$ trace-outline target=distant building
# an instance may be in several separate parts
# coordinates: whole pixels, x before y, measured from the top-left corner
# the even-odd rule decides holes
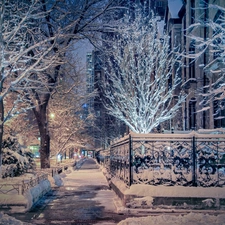
[[[94,91],[98,93],[90,98],[85,106],[86,116],[92,112],[95,117],[95,121],[93,125],[88,128],[89,135],[93,138],[94,142],[96,148],[107,148],[109,145],[111,140],[115,138],[123,135],[126,131],[126,126],[120,121],[114,117],[108,114],[104,107],[103,102],[104,96],[101,90],[101,83],[104,82],[105,76],[102,67],[102,63],[99,56],[100,52],[94,50],[91,52],[87,53],[86,60],[86,78],[87,94],[92,94]]]

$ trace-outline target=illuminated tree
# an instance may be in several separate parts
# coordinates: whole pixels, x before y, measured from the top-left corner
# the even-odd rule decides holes
[[[108,37],[111,41],[111,45],[107,42],[105,69],[105,79],[102,83],[102,87],[105,97],[104,104],[109,113],[125,123],[133,131],[137,133],[149,133],[160,124],[174,117],[185,98],[181,96],[174,96],[174,92],[181,81],[179,77],[180,73],[179,56],[176,52],[171,50],[169,37],[161,32],[162,28],[162,23],[156,16],[146,16],[146,13],[142,12],[137,8],[134,14],[125,15],[121,20],[117,21],[118,28],[114,34]]]

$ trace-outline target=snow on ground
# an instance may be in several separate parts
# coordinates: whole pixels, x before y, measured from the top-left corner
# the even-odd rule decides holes
[[[38,174],[40,174],[44,172],[42,171],[35,171],[32,173],[26,173],[18,177],[8,178],[3,179],[1,180],[1,184],[6,185],[1,187],[1,191],[8,194],[6,194],[0,193],[0,205],[15,205],[12,209],[12,211],[17,211],[19,212],[29,210],[30,208],[33,204],[35,202],[42,196],[49,191],[50,191],[51,187],[54,187],[59,186],[57,187],[63,186],[63,177],[66,177],[66,173],[70,173],[70,171],[69,170],[60,174],[56,174],[52,177],[51,175],[48,175],[48,180],[46,180],[40,181],[38,185],[27,190],[23,195],[18,193],[18,190],[16,185],[21,184],[21,186],[24,180],[25,184],[31,180],[31,178],[33,179],[37,178]],[[78,161],[78,165],[82,164]],[[8,185],[5,184],[10,184]]]
[[[168,186],[158,185],[158,186],[138,184],[132,185],[128,189],[125,185],[121,180],[112,177],[111,182],[124,194],[125,198],[130,200],[126,203],[126,207],[134,209],[135,208],[152,208],[153,206],[154,199],[159,197],[172,198],[194,198],[198,199],[199,203],[201,202],[201,206],[207,209],[211,209],[211,207],[217,207],[218,209],[220,203],[220,199],[225,199],[225,187],[206,187],[208,188],[200,187],[195,187],[173,186]],[[164,208],[173,209],[175,206],[165,205],[158,205],[158,210]],[[181,209],[189,209],[194,206],[189,205],[184,202]],[[133,196],[131,198],[128,196]]]
[[[24,224],[28,225],[32,225],[33,224],[25,223],[24,223],[10,216],[9,216],[6,214],[0,212],[0,225],[26,225]]]
[[[63,183],[62,176],[65,174],[63,173],[59,175],[57,174],[52,177],[50,175],[48,178],[49,182],[50,180],[51,186],[51,187],[55,187],[58,186],[59,187],[65,185]]]
[[[225,215],[220,214],[216,216],[205,213],[189,213],[185,215],[179,215],[177,212],[176,215],[169,214],[165,214],[161,213],[163,214],[151,216],[134,218],[136,217],[131,217],[118,223],[118,225],[203,225],[207,224],[216,225],[225,225]],[[93,181],[87,178],[91,176],[88,170],[79,171],[82,161],[77,166],[78,171],[76,173],[72,173],[73,168],[69,168],[68,170],[61,174],[57,175],[50,179],[51,186],[55,185],[60,186],[65,184],[69,186],[73,181],[74,183],[74,178],[78,179],[82,177],[81,182],[77,182],[77,186],[88,185],[92,185],[100,182],[104,185],[106,185],[107,181],[102,179],[103,174],[98,171],[92,171],[91,175],[97,178]],[[149,186],[148,188],[144,185],[135,185],[129,189],[126,188],[126,194],[134,194],[138,196],[149,195],[149,197],[144,197],[151,205],[152,197],[151,199],[152,193],[157,194],[161,194],[161,196],[169,195],[172,196],[177,196],[185,193],[184,189],[180,187],[174,187],[177,189],[173,192],[172,187],[158,187],[153,191]],[[0,213],[0,225],[25,225],[25,224],[5,214]],[[35,188],[29,193],[34,196],[35,191],[39,192],[43,189],[48,188],[48,185],[44,183],[38,187]],[[207,188],[199,190],[195,188],[190,188],[191,192],[195,195],[203,195],[202,191],[203,192],[207,193]],[[215,196],[220,197],[225,195],[224,188],[218,188],[215,192]],[[109,190],[104,190],[96,196],[96,199],[103,199]],[[124,185],[117,181],[117,186],[124,190]],[[102,172],[107,176],[107,171],[102,166]],[[27,201],[31,201],[28,195],[27,197]],[[108,204],[107,202],[103,202],[104,206]],[[17,195],[17,200],[21,195]],[[15,198],[13,201],[17,201]],[[168,190],[166,194],[166,190]],[[148,194],[151,193],[151,195]]]
[[[9,194],[0,194],[0,205],[14,205],[16,206],[11,206],[11,212],[24,212],[30,209],[34,202],[35,202],[42,196],[49,191],[50,191],[51,187],[59,186],[63,186],[63,181],[62,177],[65,177],[65,173],[60,174],[62,175],[54,175],[54,177],[53,178],[49,176],[49,180],[45,180],[40,182],[39,185],[36,186],[28,190],[24,195],[20,195],[14,191]],[[32,225],[28,223],[24,223],[14,218],[9,216],[6,214],[0,212],[0,225]],[[12,184],[13,183],[17,183],[23,182],[21,181],[27,178],[28,177],[29,178],[32,176],[29,174],[24,174],[23,176],[14,178],[10,180]],[[4,184],[5,183],[9,182],[9,178],[8,180],[4,180]]]
[[[133,185],[128,189],[126,189],[125,194],[140,196],[147,196],[168,197],[202,197],[221,198],[225,198],[225,187],[206,187],[208,188],[202,187],[195,187],[175,186],[165,186],[161,185],[155,186],[150,185],[136,184],[137,185]]]
[[[139,198],[134,198],[132,207],[139,206],[142,204],[143,200],[147,203],[148,206],[151,206],[153,200],[152,196],[179,197],[179,196],[186,197],[192,197],[190,196],[199,197],[205,197],[205,196],[213,198],[225,198],[225,188],[213,187],[214,188],[192,187],[188,187],[176,186],[172,187],[164,186],[155,186],[136,184],[138,185],[133,185],[128,189],[121,180],[113,178],[112,180],[115,185],[126,195],[134,195]],[[161,214],[156,216],[140,217],[137,218],[133,217],[128,218],[122,221],[117,225],[203,225],[207,224],[214,225],[225,225],[225,215],[220,214],[216,216],[217,215],[210,215],[203,211],[202,213],[191,213],[185,212],[188,214],[183,215],[176,213],[175,215],[171,214],[163,214],[165,210],[163,209],[157,209],[158,214],[161,210]],[[100,167],[107,178],[112,179],[104,167]],[[206,204],[211,204],[211,198],[204,200]],[[124,206],[123,209],[117,209],[118,212],[124,212]]]
[[[158,186],[139,184],[134,184],[130,186],[132,187],[127,188],[124,182],[117,178],[111,178],[110,174],[107,171],[102,165],[101,167],[102,171],[105,176],[109,179],[126,195],[134,195],[138,197],[147,197],[145,196],[152,197],[156,196],[159,197],[187,197],[218,198],[225,198],[225,187],[194,187],[176,186],[172,186],[156,185]]]
[[[31,188],[26,191],[23,195],[18,193],[18,190],[15,189],[18,188],[13,185],[18,183],[22,185],[22,181],[24,180],[24,177],[21,177],[21,179],[10,180],[6,181],[2,181],[5,185],[8,181],[9,186],[3,186],[1,190],[5,192],[9,192],[6,194],[0,194],[0,205],[6,205],[4,206],[10,205],[12,209],[10,210],[13,212],[24,212],[28,210],[32,207],[33,203],[35,202],[42,196],[50,190],[51,186],[49,181],[47,180],[40,181],[40,183],[34,187]],[[9,190],[12,189],[11,191]]]
[[[202,213],[190,213],[186,215],[167,215],[165,214],[157,216],[152,216],[136,218],[128,218],[118,223],[118,225],[203,225],[207,224],[214,225],[224,225],[225,223],[225,215],[219,215],[215,216]]]
[[[64,172],[60,174],[56,174],[52,177],[48,175],[48,180],[41,181],[38,185],[30,189],[23,195],[19,195],[17,190],[15,189],[11,191],[8,192],[8,194],[0,194],[0,205],[11,205],[13,204],[15,206],[11,206],[11,211],[14,212],[24,212],[30,209],[34,202],[35,202],[42,196],[49,191],[50,191],[51,187],[62,186],[63,186],[63,178],[65,178],[67,174],[71,173],[71,167],[69,170]],[[36,177],[37,174],[33,173],[26,173],[18,177],[8,178],[1,180],[1,184],[5,184],[9,183],[13,185],[14,184],[22,183],[22,181],[26,181]],[[14,218],[9,216],[6,214],[0,212],[0,225],[29,225],[29,223],[24,223]],[[82,164],[79,161],[78,165]],[[7,188],[11,188],[10,185],[9,187],[5,187]]]

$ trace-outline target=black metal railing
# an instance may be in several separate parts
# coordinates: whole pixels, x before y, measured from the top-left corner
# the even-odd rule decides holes
[[[200,134],[194,131],[188,134],[136,134],[132,133],[117,141],[112,144],[110,150],[110,171],[112,176],[124,181],[129,186],[133,184],[166,185],[171,186],[175,185],[190,186],[201,186],[205,187],[214,186],[225,186],[225,134]]]
[[[16,183],[12,180],[4,180],[4,182],[0,184],[0,194],[15,194],[24,195],[26,191],[35,186],[39,184],[41,181],[48,180],[48,174],[39,174],[35,177],[31,177],[30,179],[19,181]]]
[[[111,144],[110,153],[110,167],[111,175],[119,178],[124,181],[127,185],[131,185],[132,181],[131,172],[131,151],[130,153],[131,148],[130,143],[131,143],[130,136],[128,136],[126,137],[121,139],[112,145]]]

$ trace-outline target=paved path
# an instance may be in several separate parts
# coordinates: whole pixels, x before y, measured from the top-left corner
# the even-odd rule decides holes
[[[116,224],[121,220],[125,219],[126,215],[117,215],[114,203],[115,193],[111,190],[109,188],[107,181],[96,163],[94,159],[87,159],[80,168],[75,169],[64,178],[64,186],[55,189],[39,201],[36,207],[26,214],[13,214],[13,216],[25,222],[29,222],[33,224],[42,224],[51,225],[55,224],[66,225],[81,225],[98,224],[107,225]]]

